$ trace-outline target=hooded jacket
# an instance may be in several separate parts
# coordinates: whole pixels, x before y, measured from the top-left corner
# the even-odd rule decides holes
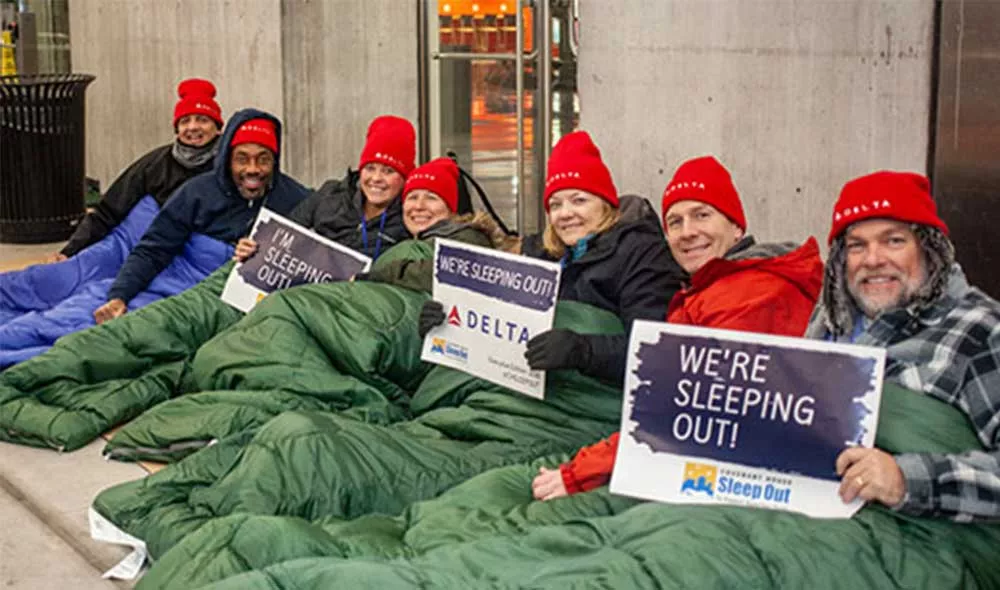
[[[629,331],[634,320],[641,319],[660,321],[665,317],[668,304],[680,288],[684,273],[667,248],[658,216],[645,198],[634,195],[623,195],[620,200],[620,220],[609,230],[591,239],[584,254],[575,260],[564,258],[560,286],[559,299],[586,303],[615,313],[625,325],[625,335],[588,335],[592,356],[584,373],[613,383],[622,383],[624,375]],[[521,247],[524,255],[551,261],[556,260],[544,250],[541,234],[525,238]]]
[[[280,172],[280,166],[276,157],[271,186],[264,197],[250,201],[241,196],[233,180],[230,168],[231,142],[235,131],[246,121],[256,118],[268,118],[274,123],[278,139],[279,153],[281,148],[281,122],[270,114],[254,109],[244,109],[234,114],[229,120],[221,138],[220,150],[215,159],[212,171],[200,175],[183,184],[167,202],[140,241],[129,255],[109,291],[107,300],[118,299],[128,302],[145,288],[181,252],[192,234],[199,233],[223,242],[232,243],[247,235],[260,209],[264,206],[282,215],[288,215],[307,195],[307,189],[290,177]]]
[[[317,232],[321,235],[364,254],[374,259],[393,245],[410,237],[402,222],[402,200],[398,197],[393,199],[383,215],[368,220],[364,219],[364,196],[358,186],[360,173],[349,169],[343,180],[331,180],[326,182],[293,210],[290,219]]]
[[[671,302],[667,320],[672,323],[791,336],[803,336],[822,287],[823,265],[815,238],[811,237],[796,250],[789,244],[754,244],[752,238],[745,238],[723,258],[709,261],[691,277],[690,286],[677,294]],[[620,437],[617,432],[606,439],[580,450],[571,461],[560,466],[563,482],[569,494],[591,490],[607,483],[611,477]]]
[[[816,240],[812,237],[796,249],[790,244],[751,244],[729,256],[709,261],[691,277],[690,286],[679,292],[670,302],[667,319],[671,323],[794,336],[802,335],[822,289],[823,265]]]
[[[500,228],[494,219],[484,212],[449,217],[435,224],[417,235],[415,239],[431,241],[437,238],[443,238],[482,247],[509,250],[512,240]],[[432,292],[434,264],[434,260],[398,260],[381,265],[369,273],[356,278],[390,284],[430,294]]]
[[[172,156],[173,143],[154,149],[134,162],[116,178],[92,211],[85,216],[61,251],[63,255],[70,257],[106,236],[121,223],[136,204],[145,196],[152,196],[161,208],[176,189],[187,180],[212,169],[212,161],[189,169]],[[216,138],[215,143],[205,147],[209,149],[218,142]]]

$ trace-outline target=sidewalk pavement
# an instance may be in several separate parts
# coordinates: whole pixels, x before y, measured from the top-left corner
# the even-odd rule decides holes
[[[130,548],[92,541],[89,534],[88,509],[97,493],[109,486],[147,476],[147,472],[138,465],[107,461],[99,454],[106,441],[100,439],[70,454],[0,442],[0,522],[5,524],[0,530],[0,588],[31,590],[46,588],[129,588],[131,583],[104,581],[99,575],[115,565],[130,552]]]
[[[100,573],[75,552],[57,535],[23,506],[12,496],[0,489],[0,522],[4,522],[4,532],[0,534],[0,587],[10,590],[41,590],[71,588],[82,590],[110,590],[120,587],[113,583],[99,578]]]
[[[100,439],[70,454],[0,442],[0,587],[4,590],[40,590],[74,588],[78,590],[130,588],[132,583],[103,580],[100,575],[116,564],[130,552],[130,548],[99,543],[89,538],[88,509],[97,493],[107,487],[146,476],[147,470],[138,465],[103,460],[100,453],[105,441]],[[31,245],[0,244],[0,272],[40,262],[49,254],[58,250],[63,244]]]

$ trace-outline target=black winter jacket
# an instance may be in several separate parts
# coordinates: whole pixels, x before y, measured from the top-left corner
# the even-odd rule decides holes
[[[134,162],[112,183],[94,209],[84,217],[60,253],[70,257],[106,236],[122,222],[136,204],[147,195],[152,196],[161,208],[176,189],[187,180],[212,169],[212,160],[194,168],[186,168],[172,156],[173,143],[154,149]]]
[[[386,211],[383,225],[381,216],[364,221],[364,197],[358,186],[359,172],[349,170],[343,180],[331,180],[326,182],[317,190],[312,192],[290,215],[290,219],[317,232],[321,235],[373,258],[377,258],[376,249],[379,255],[398,242],[410,238],[402,222],[402,207],[400,198],[393,199]],[[362,232],[363,223],[366,231]]]
[[[237,128],[249,119],[266,118],[274,122],[278,137],[279,152],[281,143],[281,125],[279,120],[267,113],[253,109],[244,109],[234,114],[229,120],[221,138],[222,146],[215,159],[212,171],[195,177],[181,186],[158,214],[138,244],[129,255],[109,291],[107,300],[118,299],[128,302],[141,291],[182,252],[186,243],[192,234],[199,233],[223,242],[233,243],[248,234],[260,209],[265,206],[281,215],[288,215],[306,197],[308,190],[295,180],[281,173],[276,161],[271,186],[264,197],[250,201],[242,197],[233,181],[230,168],[231,140]]]
[[[592,355],[590,362],[581,372],[614,383],[623,383],[627,355],[628,337],[633,321],[638,319],[665,321],[669,302],[680,288],[686,275],[670,254],[656,213],[645,197],[626,195],[621,198],[621,218],[615,226],[592,239],[585,254],[575,261],[567,259],[562,271],[559,298],[587,303],[615,313],[624,323],[626,335],[588,335]],[[547,260],[554,260],[543,248],[541,234],[524,238],[521,254]]]

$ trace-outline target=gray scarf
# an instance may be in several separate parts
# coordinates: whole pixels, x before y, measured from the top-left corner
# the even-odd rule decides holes
[[[175,160],[184,167],[188,169],[194,169],[202,166],[213,159],[218,151],[219,141],[218,136],[205,146],[197,147],[191,146],[181,143],[179,139],[174,141],[172,149],[172,155]]]
[[[820,300],[821,307],[816,310],[824,315],[823,320],[829,332],[835,337],[850,333],[859,310],[848,290],[846,278],[846,247],[843,233],[831,245],[825,271],[825,275]],[[952,267],[955,261],[954,247],[950,241],[939,229],[923,225],[913,224],[911,228],[917,237],[924,256],[928,278],[906,306],[916,312],[934,304],[945,292]]]

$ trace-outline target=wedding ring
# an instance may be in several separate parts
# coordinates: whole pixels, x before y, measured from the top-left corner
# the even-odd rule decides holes
[[[855,480],[857,485],[859,488],[864,486],[865,484],[863,477],[859,476],[857,476]]]

